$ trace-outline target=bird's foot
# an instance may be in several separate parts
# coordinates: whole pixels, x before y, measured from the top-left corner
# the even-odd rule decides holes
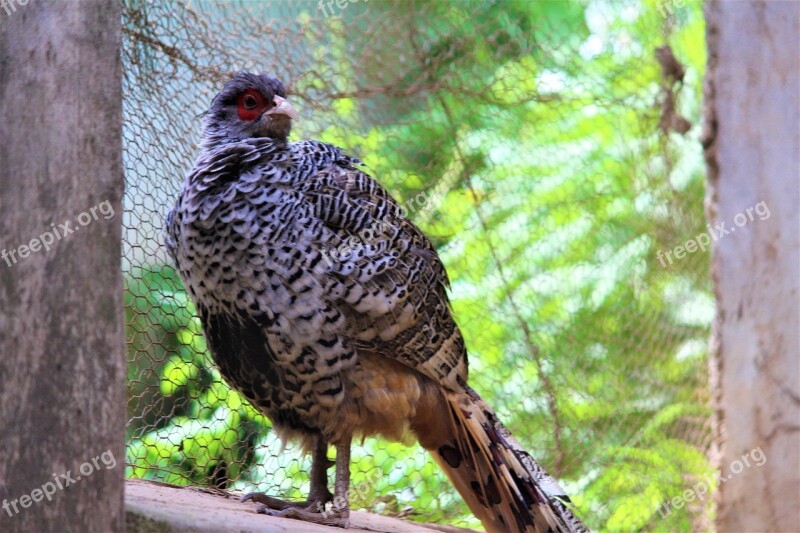
[[[290,502],[261,493],[248,493],[241,498],[241,502],[252,501],[259,504],[256,509],[257,513],[278,517],[296,519],[318,524],[345,528],[349,528],[349,510],[336,509],[326,510],[325,504],[331,500],[331,493],[327,492],[324,498],[313,498],[309,500]]]
[[[240,499],[241,502],[253,501],[254,502],[260,504],[257,508],[257,512],[262,512],[262,509],[281,510],[289,508],[306,508],[312,502],[308,501],[299,501],[295,502],[282,500],[263,493],[254,492],[243,495]]]
[[[326,511],[324,505],[319,502],[315,502],[305,508],[294,506],[278,510],[271,509],[265,506],[260,507],[257,512],[277,517],[295,519],[317,524],[335,527],[345,528],[349,528],[349,509],[333,509]]]
[[[284,518],[290,518],[327,526],[339,527],[347,529],[350,525],[350,511],[346,509],[337,509],[325,510],[325,503],[330,501],[330,493],[326,499],[316,499],[299,502],[289,502],[258,492],[252,492],[241,497],[242,502],[255,502],[261,505],[255,508],[257,513]]]

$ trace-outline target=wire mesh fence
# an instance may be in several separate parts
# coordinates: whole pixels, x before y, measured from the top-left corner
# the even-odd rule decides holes
[[[470,380],[534,457],[562,482],[589,527],[609,530],[707,528],[714,511],[708,498],[666,511],[661,505],[712,473],[706,342],[713,318],[708,249],[675,248],[706,232],[699,100],[705,61],[703,13],[697,3],[590,1],[302,1],[238,2],[125,0],[123,21],[125,208],[124,260],[128,338],[128,476],[236,490],[257,490],[298,500],[306,497],[310,460],[289,442],[284,449],[267,420],[227,386],[209,357],[200,324],[163,247],[162,223],[196,154],[201,114],[226,78],[236,70],[266,72],[283,80],[300,117],[291,139],[312,138],[336,144],[360,158],[439,248],[452,282],[452,305],[470,354]],[[369,439],[353,447],[353,484],[360,487],[352,507],[423,521],[477,527],[477,522],[433,461],[415,444]]]

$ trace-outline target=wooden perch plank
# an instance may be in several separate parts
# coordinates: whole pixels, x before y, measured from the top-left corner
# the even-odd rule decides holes
[[[238,497],[227,497],[200,489],[175,486],[141,480],[128,479],[125,483],[125,504],[127,529],[131,532],[165,533],[170,532],[200,532],[211,531],[223,533],[258,532],[281,533],[343,533],[342,529],[299,521],[272,517],[255,513],[256,503],[240,503]],[[351,531],[366,531],[392,533],[418,533],[442,531],[467,532],[471,530],[405,522],[399,519],[358,511],[351,511]]]

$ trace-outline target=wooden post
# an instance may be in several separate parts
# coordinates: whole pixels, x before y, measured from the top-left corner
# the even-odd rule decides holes
[[[707,118],[706,154],[709,170],[712,225],[724,223],[717,238],[713,268],[718,308],[712,369],[717,413],[717,441],[721,443],[718,465],[724,480],[719,486],[717,524],[718,531],[800,531],[800,264],[798,180],[800,176],[800,57],[798,53],[800,6],[796,1],[711,1],[707,5],[709,59],[706,98]]]
[[[123,527],[125,380],[123,287],[120,267],[123,177],[121,157],[121,125],[120,4],[113,0],[50,1],[34,0],[0,0],[0,531],[121,531]]]

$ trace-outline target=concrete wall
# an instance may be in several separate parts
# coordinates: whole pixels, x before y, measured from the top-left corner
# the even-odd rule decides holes
[[[714,341],[716,356],[712,363],[712,375],[716,389],[717,438],[721,445],[718,461],[721,474],[727,480],[719,485],[717,527],[719,531],[800,531],[800,244],[798,240],[800,197],[797,190],[800,173],[800,3],[784,1],[714,1],[707,3],[709,61],[706,110],[707,116],[706,154],[710,173],[709,211],[714,224],[725,223],[726,234],[717,241],[713,270],[718,301],[718,316]]]

